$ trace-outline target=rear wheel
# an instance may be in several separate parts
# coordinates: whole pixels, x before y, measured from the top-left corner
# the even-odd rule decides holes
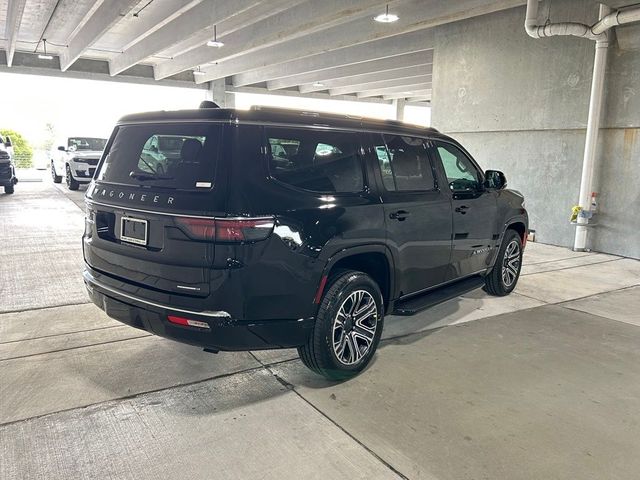
[[[51,175],[54,183],[61,183],[62,179],[62,177],[56,173],[54,162],[52,160],[51,165]]]
[[[73,178],[70,167],[69,165],[66,165],[66,183],[69,189],[74,191],[79,189],[79,182],[78,182]]]
[[[7,194],[13,194],[14,192],[14,186],[12,185],[9,186],[9,185],[4,187],[4,192]]]
[[[485,278],[485,289],[489,294],[497,296],[505,296],[512,292],[516,285],[520,274],[522,263],[522,240],[519,234],[514,230],[509,229],[505,233],[494,268]]]
[[[313,332],[306,345],[298,348],[300,358],[308,368],[332,380],[343,380],[353,377],[366,368],[374,354],[382,334],[384,314],[382,297],[379,287],[373,279],[364,273],[356,271],[345,271],[334,277],[320,304]]]

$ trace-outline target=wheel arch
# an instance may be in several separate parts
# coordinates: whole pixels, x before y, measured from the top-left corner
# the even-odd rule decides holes
[[[519,219],[507,224],[505,231],[509,229],[515,230],[519,234],[523,244],[525,244],[527,235],[527,228],[525,223],[523,219]]]
[[[488,271],[492,270],[495,264],[500,246],[502,243],[507,230],[511,229],[516,231],[520,236],[523,246],[526,244],[526,241],[528,229],[528,220],[526,216],[518,215],[511,218],[504,222],[503,228],[493,254]]]
[[[315,299],[315,303],[318,303],[324,292],[332,276],[337,272],[341,270],[354,270],[361,271],[374,279],[378,285],[382,294],[385,307],[385,311],[389,311],[390,304],[393,294],[395,286],[394,277],[394,265],[391,253],[385,245],[379,245],[371,245],[347,248],[336,253],[329,258],[325,266]]]

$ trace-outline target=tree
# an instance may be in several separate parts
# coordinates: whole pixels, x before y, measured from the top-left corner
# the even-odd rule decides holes
[[[13,146],[14,156],[14,161],[17,168],[28,168],[32,166],[33,149],[27,140],[19,133],[8,129],[0,129],[0,135],[3,137],[10,137]]]

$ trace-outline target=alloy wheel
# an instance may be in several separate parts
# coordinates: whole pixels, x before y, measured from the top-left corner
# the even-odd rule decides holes
[[[333,349],[338,360],[345,365],[353,365],[359,362],[369,351],[374,341],[378,322],[378,312],[375,300],[367,290],[358,290],[351,293],[342,303],[334,320],[333,327]]]
[[[505,287],[509,288],[513,285],[517,278],[520,270],[520,266],[521,244],[517,239],[513,239],[507,246],[504,254],[502,266],[502,280]]]

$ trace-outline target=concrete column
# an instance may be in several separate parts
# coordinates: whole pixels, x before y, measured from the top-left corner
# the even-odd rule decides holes
[[[209,93],[210,91],[210,99],[221,107],[225,107],[226,103],[226,99],[225,94],[226,94],[225,87],[225,79],[218,79],[210,82]]]
[[[222,108],[235,108],[235,95],[231,93],[226,93],[226,88],[225,79],[219,79],[210,82],[210,87],[208,91],[207,98],[214,102]]]
[[[395,108],[396,112],[395,119],[398,121],[404,121],[404,116],[406,100],[404,99],[397,99],[393,101]]]

